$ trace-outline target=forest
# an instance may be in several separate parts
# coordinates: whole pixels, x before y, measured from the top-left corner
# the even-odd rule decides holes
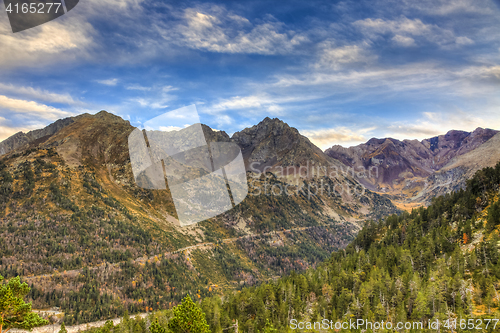
[[[240,332],[258,332],[265,330],[290,331],[291,320],[316,322],[326,318],[335,322],[361,318],[372,321],[399,322],[412,320],[422,322],[426,326],[437,319],[444,321],[499,318],[499,286],[500,272],[499,247],[500,203],[499,199],[500,163],[495,167],[483,169],[468,181],[466,189],[435,198],[429,207],[416,209],[375,221],[369,221],[346,248],[333,253],[324,263],[300,273],[292,265],[282,278],[255,286],[222,291],[211,285],[207,279],[190,273],[189,263],[177,257],[160,257],[135,266],[128,261],[93,269],[83,269],[76,279],[77,288],[67,294],[56,290],[47,292],[32,285],[28,299],[44,299],[48,304],[59,306],[66,312],[65,323],[72,324],[145,311],[154,312],[161,322],[168,322],[176,305],[187,293],[198,303],[212,332],[220,332],[237,324]],[[233,249],[221,244],[213,252],[223,272],[230,277],[239,272],[245,273],[245,265],[230,255]],[[136,301],[123,303],[114,293],[107,293],[101,282],[105,280],[122,281],[112,287],[119,286],[121,293]],[[140,322],[131,326],[131,332],[146,332],[148,325]],[[271,248],[262,247],[257,249],[254,259],[257,263]],[[58,285],[64,286],[64,279],[55,274]],[[307,255],[307,251],[297,254],[297,259]],[[492,325],[483,332],[494,331]],[[252,246],[242,241],[243,248]],[[195,288],[204,283],[208,288]],[[109,325],[99,330],[110,331]],[[276,269],[283,263],[276,261]],[[455,331],[468,332],[458,327]],[[25,177],[29,179],[31,174],[27,171]]]
[[[326,260],[332,251],[345,247],[353,238],[355,226],[337,223],[317,209],[323,199],[302,197],[251,196],[232,211],[221,217],[200,223],[197,233],[184,232],[150,218],[155,206],[165,207],[169,201],[166,193],[143,190],[131,185],[123,185],[118,192],[110,186],[94,166],[86,164],[70,169],[54,148],[43,149],[31,149],[0,158],[0,274],[7,279],[18,276],[32,287],[28,297],[36,309],[59,307],[65,314],[64,322],[68,325],[78,324],[122,316],[127,310],[131,313],[167,309],[179,303],[187,292],[199,290],[200,298],[214,295],[256,284],[296,271],[301,272]],[[252,223],[245,232],[237,228],[237,217],[244,217]],[[186,246],[211,242],[209,247],[187,251],[177,251]],[[145,204],[141,209],[135,204],[134,200]],[[124,170],[113,177],[125,176]]]
[[[315,322],[324,319],[341,322],[361,318],[372,321],[399,322],[415,321],[422,322],[424,329],[411,329],[407,332],[438,331],[470,332],[479,330],[477,323],[481,323],[481,332],[495,332],[500,328],[491,321],[500,318],[499,305],[500,271],[499,248],[500,203],[499,199],[500,163],[496,167],[483,169],[467,182],[467,189],[435,198],[429,207],[416,209],[399,215],[392,215],[383,220],[368,222],[347,248],[333,253],[329,259],[318,267],[309,269],[302,274],[292,273],[273,282],[241,290],[225,296],[200,297],[198,301],[204,313],[211,332],[234,331],[236,322],[240,332],[291,332],[291,319]],[[136,319],[134,323],[112,327],[109,325],[92,331],[93,333],[126,332],[135,333],[146,332],[146,319]],[[446,323],[456,323],[456,327],[441,327],[437,330],[427,329],[429,323],[437,320]],[[156,314],[165,325],[172,314],[167,310]],[[472,330],[459,323],[474,319],[476,326]],[[342,330],[346,332],[371,332],[371,330]]]

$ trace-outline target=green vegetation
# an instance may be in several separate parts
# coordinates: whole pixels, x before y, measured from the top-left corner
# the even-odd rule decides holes
[[[167,333],[167,331],[163,326],[159,324],[158,319],[157,317],[152,323],[149,329],[151,333]]]
[[[478,330],[464,328],[469,319],[482,320],[482,332],[495,332],[494,321],[486,328],[487,319],[499,319],[500,262],[499,257],[500,241],[498,211],[499,200],[500,164],[495,168],[484,169],[468,182],[467,189],[435,199],[430,207],[416,209],[409,213],[390,216],[383,221],[367,223],[351,244],[345,249],[332,254],[330,259],[318,267],[299,274],[293,272],[288,276],[266,284],[241,290],[224,296],[224,300],[217,296],[203,298],[200,304],[211,332],[231,332],[237,325],[240,332],[290,332],[290,320],[307,321],[320,321],[325,318],[334,322],[360,318],[374,322],[422,322],[424,328],[438,319],[445,325],[456,320],[455,332],[474,332]],[[155,314],[159,320],[151,326],[156,330],[167,327],[172,317],[172,310]],[[410,332],[450,332],[449,328],[442,326],[437,330],[420,329],[406,330]],[[373,332],[369,330],[339,330],[345,332]],[[130,333],[146,333],[139,330]]]
[[[479,171],[468,183],[468,189],[434,199],[431,206],[388,217],[384,220],[368,222],[346,249],[330,254],[334,250],[341,248],[351,239],[351,230],[341,227],[311,208],[321,206],[320,198],[302,198],[251,197],[222,220],[205,221],[200,230],[207,230],[205,241],[212,240],[214,245],[175,254],[160,238],[161,229],[146,223],[112,191],[102,184],[97,173],[85,168],[72,171],[61,166],[56,154],[53,161],[38,157],[11,167],[0,163],[0,198],[1,218],[0,271],[8,277],[19,275],[33,287],[27,295],[38,307],[59,306],[65,314],[64,322],[70,325],[141,312],[161,311],[153,330],[170,329],[175,306],[189,293],[198,301],[212,333],[236,326],[243,332],[286,332],[291,319],[316,321],[325,318],[333,321],[360,318],[376,321],[421,321],[426,324],[437,319],[498,318],[500,281],[499,244],[500,204],[499,200],[500,166]],[[229,217],[236,212],[255,215],[251,229],[260,232],[302,226],[306,229],[244,237]],[[127,319],[117,332],[146,332],[151,322]],[[191,235],[174,239],[178,247],[200,241]],[[137,191],[139,198],[152,207],[157,197]],[[108,324],[103,329],[107,333],[118,329]],[[234,237],[234,242],[219,242],[221,238]],[[328,261],[318,265],[319,259]],[[260,285],[261,281],[274,281]]]
[[[209,326],[206,321],[205,314],[201,310],[198,305],[195,304],[188,295],[184,299],[182,303],[173,309],[173,317],[169,320],[168,324],[168,328],[170,332],[175,333],[183,333],[187,332],[194,333],[210,333]]]
[[[266,324],[262,332],[263,333],[276,333],[279,331],[277,331],[269,320],[266,320]],[[258,332],[260,332],[259,330]]]
[[[48,321],[38,316],[38,314],[32,312],[31,303],[25,303],[24,298],[30,291],[30,289],[26,283],[21,283],[19,277],[12,278],[7,283],[3,283],[4,278],[0,274],[0,333],[5,333],[13,328],[17,328],[31,330],[32,328],[44,325],[48,323]]]
[[[64,321],[61,325],[61,327],[59,331],[59,333],[67,333],[67,330],[65,326],[65,325]]]
[[[341,321],[360,318],[372,321],[422,321],[426,327],[429,321],[455,319],[482,318],[498,318],[500,280],[498,198],[500,179],[500,164],[495,168],[487,168],[477,173],[468,183],[467,189],[435,199],[430,207],[416,209],[411,212],[388,217],[385,221],[369,222],[346,249],[333,254],[328,262],[303,274],[292,274],[275,282],[243,290],[226,297],[224,302],[214,298],[203,300],[202,305],[212,330],[217,332],[235,318],[240,322],[240,329],[245,332],[265,329],[268,320],[282,332],[286,332],[292,318],[301,321],[319,321],[324,318],[335,321]],[[493,332],[493,324],[487,329],[482,328],[484,332]]]
[[[64,313],[65,324],[69,325],[122,316],[127,309],[131,313],[169,309],[179,303],[186,294],[197,290],[201,298],[253,285],[296,271],[300,272],[327,259],[331,252],[344,247],[353,239],[354,228],[351,224],[342,225],[325,215],[321,207],[328,201],[329,206],[340,205],[338,198],[308,198],[304,195],[290,196],[249,196],[245,201],[223,216],[200,223],[195,233],[182,233],[169,222],[165,223],[165,212],[172,215],[173,203],[167,191],[148,191],[133,186],[132,175],[125,159],[118,161],[108,170],[100,170],[104,162],[96,162],[93,155],[88,152],[81,165],[69,167],[55,149],[32,148],[21,154],[5,155],[0,160],[0,273],[7,278],[19,276],[32,288],[29,297],[35,308],[60,307]],[[171,253],[176,249],[210,241],[213,245],[187,252]],[[303,228],[307,228],[274,234],[275,230]],[[269,174],[264,177],[273,182],[279,181]],[[244,232],[239,225],[242,218],[245,223]],[[242,237],[245,233],[254,233],[256,236]],[[88,136],[89,142],[95,142],[95,137]],[[230,237],[230,242],[221,242]]]
[[[88,333],[210,333],[209,325],[207,324],[205,315],[199,306],[193,302],[188,294],[179,305],[168,311],[158,312],[145,318],[138,317],[131,319],[127,311],[121,322],[116,326],[109,320],[104,326],[99,328],[95,328],[85,331]]]

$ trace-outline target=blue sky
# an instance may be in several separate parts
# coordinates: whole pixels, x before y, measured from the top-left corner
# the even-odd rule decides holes
[[[202,122],[230,134],[257,123],[267,116],[280,118],[296,128],[323,149],[336,144],[347,146],[363,142],[372,137],[426,138],[454,129],[472,130],[478,126],[500,129],[500,0],[470,0],[268,1],[223,1],[219,2],[118,0],[80,0],[79,4],[69,13],[49,23],[15,34],[11,32],[5,11],[0,14],[0,141],[18,131],[39,128],[61,118],[86,112],[95,113],[103,109],[123,117],[136,126],[162,113],[192,104],[196,104]]]

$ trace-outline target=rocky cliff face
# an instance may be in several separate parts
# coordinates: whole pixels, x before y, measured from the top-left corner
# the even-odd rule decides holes
[[[350,167],[359,170],[365,169],[370,171],[371,176],[369,180],[374,187],[391,184],[396,180],[409,174],[420,177],[425,177],[431,174],[431,170],[423,165],[420,161],[429,158],[430,154],[420,143],[411,141],[400,141],[392,138],[382,139],[377,139],[373,138],[366,143],[355,147],[346,148],[339,146],[335,146],[325,151],[328,156],[338,159]]]
[[[498,133],[483,144],[468,152],[454,157],[443,167],[428,178],[427,183],[428,190],[422,192],[422,198],[428,203],[433,197],[461,189],[465,188],[466,182],[469,179],[478,171],[486,167],[494,167],[500,160],[500,133]]]
[[[424,140],[421,142],[426,148],[430,150],[432,158],[428,161],[424,160],[423,163],[434,170],[438,170],[445,166],[451,159],[469,152],[477,148],[498,133],[497,130],[478,128],[472,132],[459,131],[453,130],[443,135]]]

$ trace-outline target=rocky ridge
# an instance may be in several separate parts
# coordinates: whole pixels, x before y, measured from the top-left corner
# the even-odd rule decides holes
[[[443,179],[441,174],[435,174],[441,170],[451,170],[449,166],[462,156],[474,151],[498,134],[497,130],[478,128],[472,132],[453,130],[445,134],[420,141],[416,140],[399,140],[391,138],[378,139],[374,138],[363,144],[353,147],[346,148],[339,146],[334,146],[326,150],[325,154],[342,162],[352,168],[372,170],[370,178],[363,179],[363,183],[373,190],[396,195],[394,199],[423,204],[427,204],[436,193],[434,189],[436,179]],[[476,170],[483,167],[494,165],[498,160],[489,162],[477,160],[477,168],[470,168]],[[440,186],[445,192],[463,186],[464,182],[453,181],[455,185],[450,187]],[[465,174],[455,169],[454,173],[456,180],[462,178]]]

